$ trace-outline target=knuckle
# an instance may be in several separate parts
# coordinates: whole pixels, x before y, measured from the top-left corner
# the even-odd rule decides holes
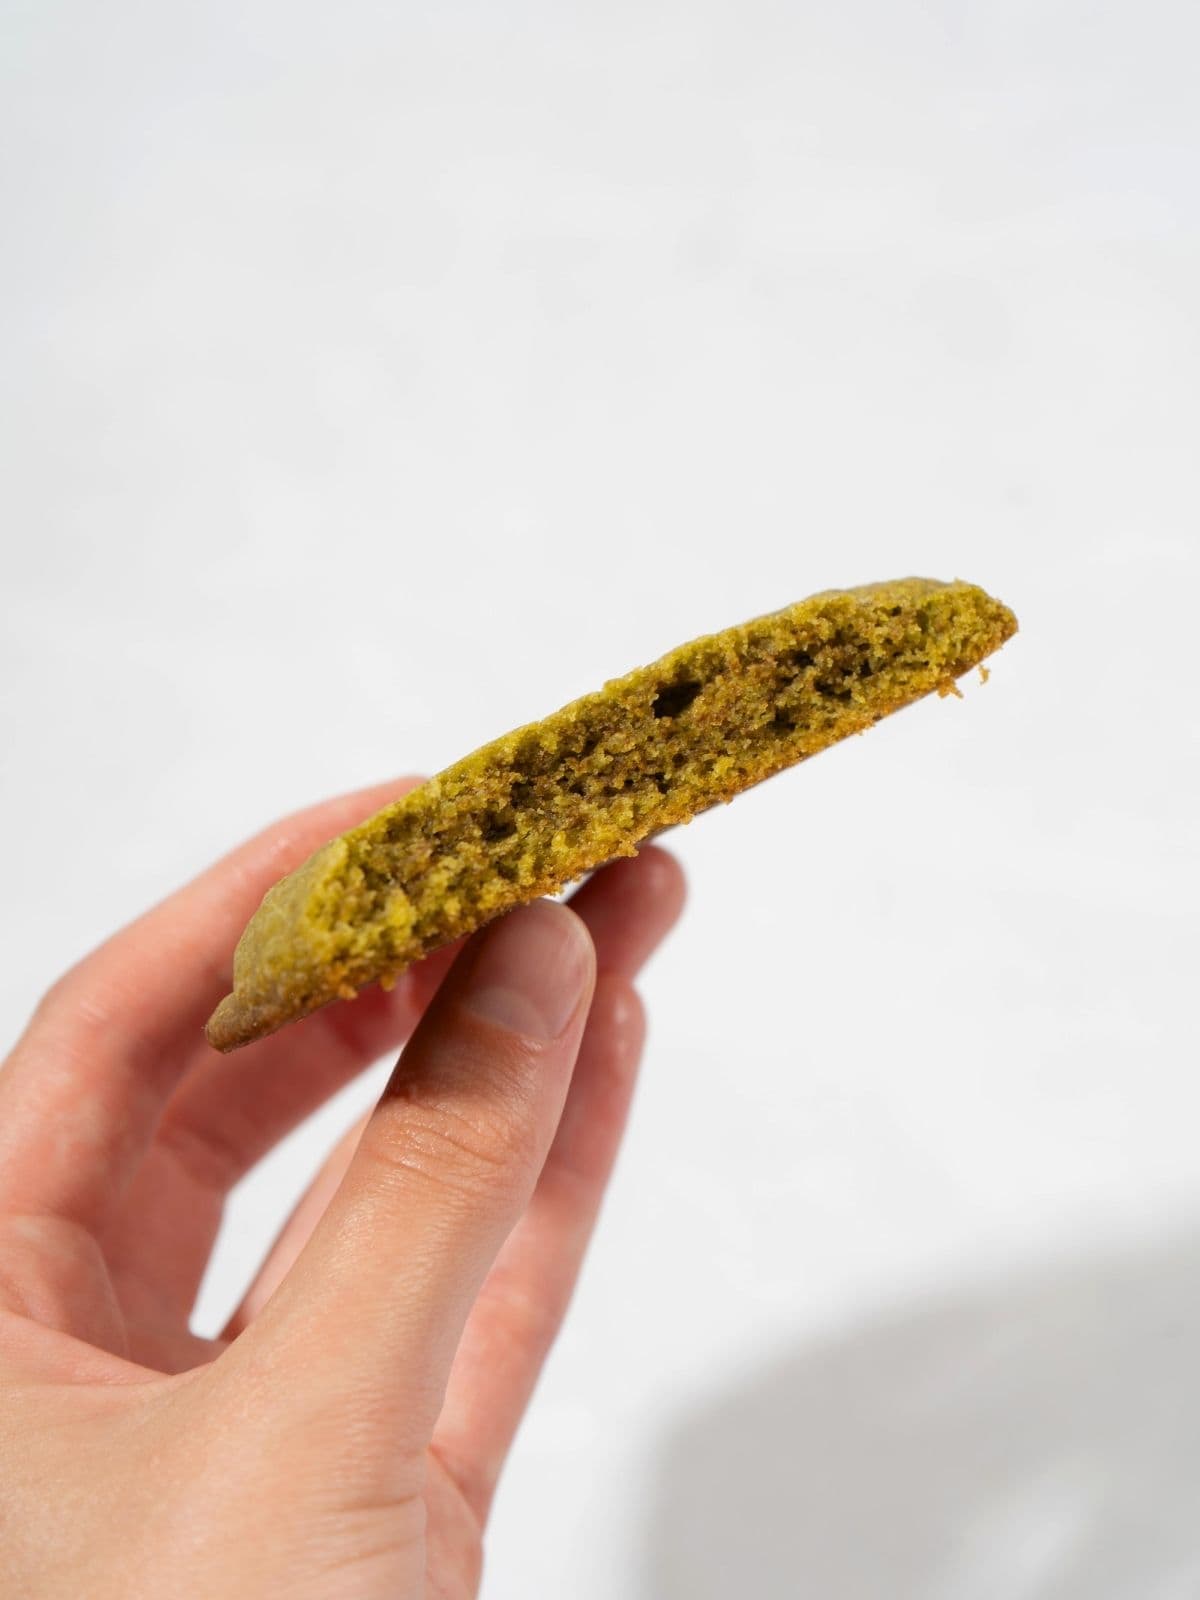
[[[392,1102],[380,1112],[381,1124],[366,1149],[383,1170],[384,1176],[406,1185],[416,1179],[440,1185],[468,1198],[510,1188],[521,1179],[533,1162],[534,1139],[524,1117],[485,1106],[465,1106],[452,1101]]]
[[[227,1111],[225,1124],[196,1125],[181,1116],[163,1118],[156,1141],[200,1187],[220,1192],[232,1187],[246,1166],[244,1154],[252,1139],[252,1132],[232,1107]]]
[[[436,1591],[440,1596],[474,1596],[483,1576],[483,1536],[504,1457],[496,1452],[460,1446],[452,1439],[436,1433],[428,1451],[436,1467],[431,1486],[440,1503],[452,1496],[466,1525],[467,1536],[455,1541],[455,1557],[461,1560],[460,1587]],[[445,1575],[448,1585],[455,1575],[448,1570]]]
[[[103,948],[76,962],[53,981],[44,991],[36,1003],[24,1039],[42,1035],[71,1039],[84,1043],[102,1036],[113,1029],[124,999],[117,974],[103,960]]]
[[[517,1275],[493,1269],[480,1294],[480,1301],[487,1307],[489,1327],[496,1338],[505,1341],[522,1361],[540,1363],[552,1346],[565,1317],[570,1290],[570,1285],[545,1282],[530,1284]]]
[[[34,1007],[32,1019],[33,1023],[43,1023],[52,1017],[77,992],[80,964],[76,963],[53,981],[43,992]]]

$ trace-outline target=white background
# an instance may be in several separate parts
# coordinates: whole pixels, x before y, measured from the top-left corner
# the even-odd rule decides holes
[[[1024,630],[962,701],[928,702],[673,837],[693,882],[687,921],[644,980],[653,1031],[631,1134],[578,1299],[505,1478],[490,1542],[486,1600],[704,1600],[743,1595],[845,1600],[1171,1600],[1200,1593],[1200,1091],[1196,1034],[1199,213],[1196,7],[1055,0],[541,4],[7,2],[0,13],[2,662],[0,732],[5,848],[0,1030],[9,1042],[41,989],[69,961],[264,821],[305,801],[402,771],[429,770],[682,640],[825,587],[914,572],[982,581],[1016,608]],[[378,1073],[277,1154],[236,1196],[199,1318],[215,1322],[325,1145],[379,1084]]]

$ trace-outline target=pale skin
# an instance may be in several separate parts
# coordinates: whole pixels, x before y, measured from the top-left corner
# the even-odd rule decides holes
[[[479,1591],[483,1534],[500,1471],[572,1292],[626,1119],[645,1028],[633,978],[680,912],[684,886],[674,859],[656,846],[598,872],[566,906],[538,901],[409,971],[393,989],[330,1008],[226,1058],[206,1046],[201,1024],[226,987],[231,946],[267,887],[321,843],[412,786],[413,779],[350,795],[288,818],[230,856],[85,959],[50,990],[0,1072],[0,1562],[6,1596],[98,1599],[465,1600]],[[331,1155],[220,1338],[200,1339],[188,1319],[230,1188],[279,1139],[369,1062],[404,1047],[376,1110]]]

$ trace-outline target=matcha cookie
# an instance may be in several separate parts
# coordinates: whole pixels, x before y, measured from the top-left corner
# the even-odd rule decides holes
[[[557,890],[613,857],[634,854],[640,840],[682,822],[935,690],[943,693],[1017,631],[1013,613],[973,584],[907,579],[818,595],[771,614],[687,644],[545,718],[491,742],[325,846],[268,892],[236,946],[233,987],[206,1025],[208,1038],[219,1050],[233,1049],[375,981],[386,982],[422,956],[521,903]]]

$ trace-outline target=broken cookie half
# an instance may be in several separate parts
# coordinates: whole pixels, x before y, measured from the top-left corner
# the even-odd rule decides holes
[[[487,744],[324,847],[269,891],[243,933],[234,955],[233,988],[207,1022],[207,1037],[221,1051],[235,1048],[375,981],[388,981],[423,956],[525,901],[556,891],[611,858],[633,854],[646,837],[695,815],[934,691],[944,692],[1015,633],[1013,612],[974,585],[911,578],[818,595],[686,645],[535,722]]]

